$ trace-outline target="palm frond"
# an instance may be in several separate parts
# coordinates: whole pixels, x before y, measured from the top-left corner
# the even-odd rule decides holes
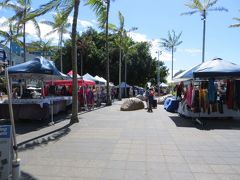
[[[88,0],[86,4],[87,5],[91,7],[95,13],[98,19],[99,26],[100,28],[104,28],[106,23],[107,17],[107,9],[102,0]]]
[[[223,7],[217,7],[213,8],[207,10],[209,11],[223,11],[228,12],[228,9],[227,9]]]
[[[228,26],[232,28],[236,27],[240,27],[240,24],[235,24],[233,25]]]
[[[118,12],[119,18],[120,28],[118,29],[123,29],[124,27],[124,17],[120,11]]]
[[[31,21],[32,21],[35,29],[36,29],[38,37],[40,38],[41,36],[41,32],[38,22],[37,23],[36,19],[32,19]]]
[[[185,3],[185,6],[189,7],[191,9],[195,9],[203,11],[201,10],[203,10],[203,6],[199,0],[193,0],[193,3],[192,1],[187,3]]]
[[[198,10],[194,10],[196,11],[185,12],[180,14],[181,15],[190,15],[194,14],[198,12]]]
[[[4,7],[3,8],[12,10],[16,12],[24,10],[21,8],[23,7],[17,6],[17,5],[7,1],[8,2],[2,2],[0,3],[0,7]]]
[[[40,21],[40,23],[45,24],[52,27],[54,26],[54,22],[48,21]]]
[[[53,30],[45,34],[47,35],[44,36],[48,36],[52,34],[53,34],[59,30],[57,29],[53,29]]]
[[[33,18],[37,17],[41,15],[43,15],[51,10],[56,9],[61,5],[61,0],[52,0],[48,2],[48,3],[41,5],[39,9],[36,10],[29,13],[27,18],[24,20],[27,21]]]
[[[214,6],[217,2],[219,0],[212,0],[214,1],[208,0],[207,4],[206,2],[205,5],[206,9],[208,9],[210,7]]]

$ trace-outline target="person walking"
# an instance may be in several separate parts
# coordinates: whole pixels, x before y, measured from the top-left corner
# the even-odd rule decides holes
[[[155,88],[151,87],[149,93],[148,101],[149,103],[148,108],[148,112],[153,112],[152,107],[154,99],[154,89]]]
[[[3,98],[3,93],[0,89],[0,99],[2,102]]]
[[[149,96],[150,90],[149,92],[149,87],[147,85],[146,89],[144,97],[145,95],[145,97],[147,108],[148,110],[149,108]]]

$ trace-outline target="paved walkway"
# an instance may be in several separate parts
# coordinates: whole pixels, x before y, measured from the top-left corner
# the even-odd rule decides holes
[[[229,179],[240,180],[240,130],[235,128],[240,128],[240,122],[237,120],[231,120],[227,121],[221,120],[210,120],[207,124],[207,130],[201,130],[194,125],[190,120],[185,120],[177,116],[177,114],[168,113],[159,105],[157,109],[153,109],[153,113],[148,113],[144,110],[128,112],[123,112],[119,111],[121,102],[115,102],[112,106],[93,111],[80,115],[80,123],[67,127],[68,120],[62,121],[54,126],[49,127],[33,132],[18,135],[18,140],[20,143],[39,136],[40,137],[25,144],[20,147],[21,168],[24,179],[57,180],[148,180],[167,180],[171,179],[192,180],[214,180],[216,179],[223,180]],[[43,137],[39,135],[52,131],[54,132]]]

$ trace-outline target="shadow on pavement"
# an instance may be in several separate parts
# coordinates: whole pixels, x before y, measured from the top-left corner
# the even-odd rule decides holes
[[[20,180],[36,180],[38,179],[34,177],[28,173],[27,173],[23,171],[21,171],[21,176]]]
[[[49,127],[49,123],[51,122],[51,119],[45,120],[28,120],[22,119],[15,122],[15,124],[16,134],[20,134],[18,135],[24,134],[35,131],[37,131],[46,127]],[[69,114],[65,112],[62,112],[57,115],[55,115],[53,119],[54,123],[55,124],[59,123],[68,119],[70,119],[71,114]],[[5,124],[10,124],[10,121],[8,120],[4,120],[0,122],[0,126],[2,124],[7,125]]]
[[[198,120],[202,123],[200,125],[198,122],[191,118],[182,117],[178,116],[169,116],[173,122],[174,122],[177,127],[188,127],[195,128],[203,130],[212,130],[216,129],[235,130],[240,130],[240,119],[228,118],[202,118]]]
[[[69,127],[72,125],[70,124],[65,125],[65,126],[55,130],[49,132],[39,136],[33,138],[22,142],[18,144],[18,152],[23,151],[31,149],[33,149],[38,146],[45,144],[45,145],[52,141],[56,141],[65,136],[69,133],[70,133],[71,129]]]

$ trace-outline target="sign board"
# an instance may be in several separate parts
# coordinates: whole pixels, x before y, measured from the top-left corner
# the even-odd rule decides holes
[[[0,48],[0,61],[1,61],[5,62],[6,58],[6,51],[5,53],[4,49]]]
[[[12,129],[11,125],[1,125],[0,128],[0,179],[3,180],[8,180],[10,176],[12,169],[12,157],[11,159],[12,151]]]

